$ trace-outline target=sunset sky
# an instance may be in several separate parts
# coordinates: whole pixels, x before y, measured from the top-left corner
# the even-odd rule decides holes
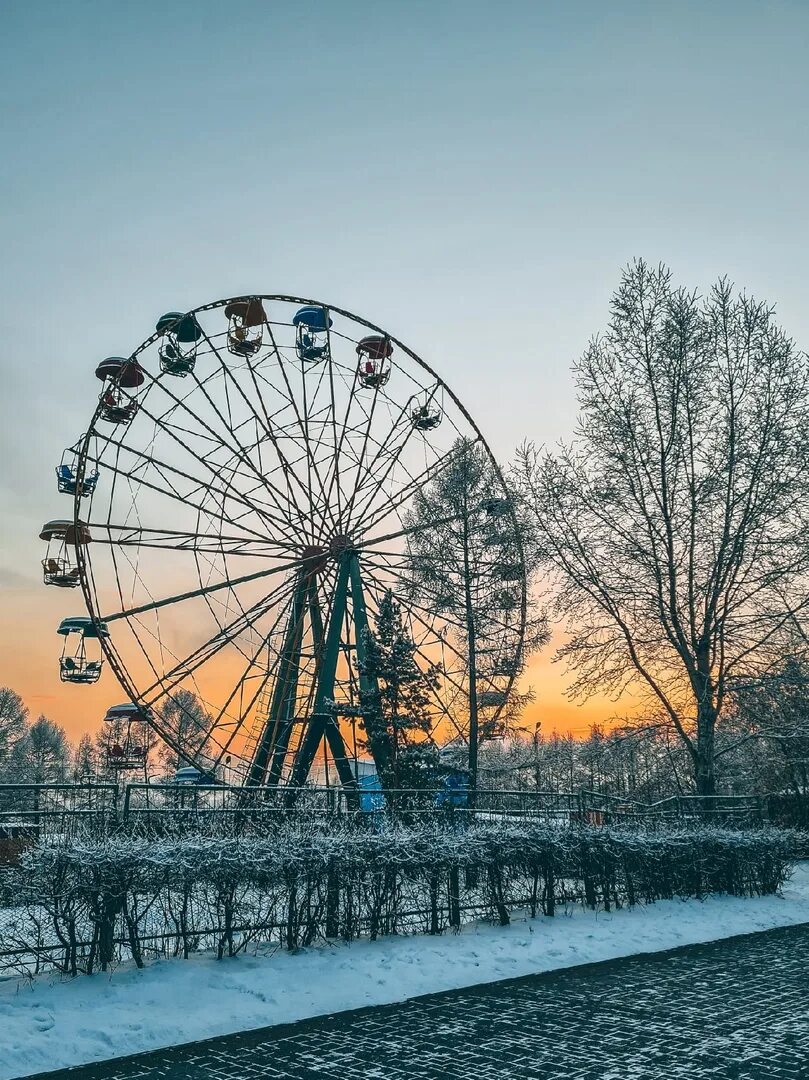
[[[0,84],[5,132],[2,172],[2,506],[0,680],[76,735],[96,728],[106,707],[123,698],[109,671],[97,688],[60,685],[56,628],[63,616],[83,613],[80,593],[43,587],[39,571],[41,523],[71,514],[71,500],[57,494],[54,471],[62,449],[84,431],[99,391],[92,370],[104,355],[127,355],[152,332],[157,315],[240,293],[291,293],[346,307],[391,330],[434,366],[467,406],[503,463],[525,437],[549,443],[572,435],[576,411],[570,365],[607,320],[609,299],[623,265],[635,256],[668,263],[681,283],[704,290],[721,273],[777,305],[781,323],[803,348],[809,343],[806,262],[809,245],[809,81],[806,77],[809,7],[804,2],[542,3],[413,0],[280,3],[142,0],[136,4],[43,0],[2,6]],[[565,676],[547,650],[527,674],[538,696],[526,722],[580,733],[625,706],[598,699],[579,707],[564,700]]]

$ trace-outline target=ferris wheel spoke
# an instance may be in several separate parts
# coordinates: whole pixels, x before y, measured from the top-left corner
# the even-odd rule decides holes
[[[140,487],[147,488],[159,494],[175,500],[184,507],[215,516],[225,523],[230,524],[232,520],[232,516],[219,515],[192,501],[190,496],[184,496],[170,485],[173,490],[169,491],[147,480],[142,476],[107,462],[104,466],[105,470],[112,472],[114,476],[121,476],[128,480],[132,480]],[[266,541],[266,536],[260,532],[246,525],[240,524],[244,530],[260,541]],[[129,452],[139,453],[120,444],[114,444]],[[254,510],[250,504],[244,503],[248,510]],[[154,462],[159,470],[161,466],[159,462]],[[217,491],[212,487],[208,487],[209,491]],[[233,499],[232,495],[228,494],[228,498]],[[204,484],[200,483],[201,488],[204,489]],[[242,501],[236,498],[237,503]]]
[[[347,397],[347,402],[345,412],[340,428],[340,434],[338,439],[337,409],[334,382],[335,363],[331,346],[330,331],[327,326],[329,379],[333,444],[333,464],[326,498],[327,504],[330,500],[332,491],[335,491],[337,506],[337,520],[342,523],[342,491],[340,479],[340,463],[342,447],[346,436],[352,403],[356,397],[357,373],[355,368]]]
[[[445,702],[436,690],[428,685],[427,691],[433,703],[443,718],[449,722],[459,735],[463,735],[462,729]],[[447,671],[445,665],[440,665],[442,669],[441,674],[442,680],[452,686],[462,697],[467,694],[466,688],[451,675]],[[419,657],[426,669],[433,667],[436,661],[424,651],[422,645],[414,642],[414,654]],[[375,581],[370,590],[378,607],[379,599],[378,592],[383,594],[389,590],[384,586]],[[400,597],[395,595],[396,602],[401,603]]]
[[[211,727],[211,733],[221,721],[231,703],[255,666],[261,652],[268,647],[272,636],[280,630],[282,621],[288,617],[289,611],[288,606],[280,607],[276,618],[269,632],[260,643],[258,648],[249,660],[242,677],[237,682]],[[246,708],[242,709],[229,738],[222,748],[220,756],[225,754],[234,740],[243,728],[247,717],[255,705],[271,678],[277,678],[280,665],[283,658],[281,651],[276,649],[273,663],[267,665],[267,669],[261,677],[259,686]],[[302,611],[296,626],[303,624],[304,612]],[[293,591],[299,587],[296,581],[293,585]]]
[[[440,643],[456,656],[461,663],[465,665],[467,661],[464,656],[426,617],[434,614],[428,610],[423,608],[404,597],[398,592],[391,590],[397,603],[424,629],[434,636],[436,643]],[[372,569],[369,574],[377,593],[389,591],[390,586],[380,579]],[[363,564],[366,570],[370,569],[367,564]],[[442,623],[448,621],[441,616]]]
[[[303,660],[300,654],[304,638],[301,637],[299,647],[296,701],[300,696],[301,688],[305,686],[303,715],[308,716],[311,711],[316,684],[314,673],[309,671],[310,663]],[[282,654],[276,650],[275,660],[262,679],[261,685],[246,709],[242,713],[227,741],[222,747],[220,757],[226,753],[244,725],[246,717],[271,678],[277,674]],[[275,633],[279,630],[282,619],[288,619],[289,608],[285,607],[280,610],[271,632]],[[327,568],[318,584],[328,587],[328,583],[335,575],[333,568]],[[296,625],[301,632],[306,619],[307,611],[304,607]],[[313,638],[313,657],[322,644]],[[298,589],[298,582],[295,582],[293,588]],[[262,723],[268,722],[269,716]],[[312,633],[316,631],[313,626]]]
[[[242,674],[227,697],[206,733],[205,738],[210,738],[214,731],[224,720],[233,701],[243,687],[257,663],[261,653],[272,648],[271,642],[274,635],[278,633],[287,608],[279,600],[277,604],[277,615],[271,626],[249,658]],[[220,756],[224,755],[230,747],[232,741],[241,731],[247,718],[271,677],[275,675],[281,659],[281,652],[275,648],[275,656],[272,664],[268,661],[265,672],[261,675],[258,688],[246,707],[240,711],[229,737],[221,748]],[[290,589],[282,599],[288,601],[296,587],[294,581]],[[263,614],[269,609],[269,605],[263,605]]]
[[[403,539],[440,526],[453,523],[463,519],[464,513],[460,513],[442,518],[438,518],[422,523],[404,527],[400,529],[375,538],[371,538],[361,541],[356,545],[359,550],[371,550],[382,544],[399,539]]]
[[[364,516],[360,517],[357,524],[365,532],[372,530],[391,513],[399,509],[427,484],[435,481],[452,463],[458,451],[453,447],[415,476],[409,476],[408,482],[401,488],[387,496],[380,505],[373,507],[373,499],[369,504]],[[377,490],[384,492],[384,486]]]
[[[283,452],[277,437],[272,431],[275,420],[275,415],[281,414],[287,406],[285,405],[271,416],[267,409],[259,384],[261,380],[256,377],[255,370],[248,357],[246,364],[254,388],[264,414],[265,421],[264,426],[271,439],[280,463],[271,473],[280,468],[286,484],[286,497],[290,504],[294,504],[291,479],[294,479],[299,492],[305,493],[304,485]],[[273,346],[280,362],[280,358],[272,332],[267,324]]]
[[[346,504],[345,515],[346,527],[349,524],[357,494],[362,465],[367,449],[377,405],[382,396],[378,387],[373,396],[370,409],[365,412],[365,423],[353,430],[353,434],[362,434],[362,442],[359,454],[356,460],[356,472],[350,495]],[[340,445],[335,456],[336,460],[342,449],[347,431],[351,405],[357,397],[358,375],[358,370],[355,366],[351,387],[349,391],[348,404],[343,424]],[[337,468],[335,464],[332,482],[337,478]]]
[[[317,458],[311,451],[312,444],[320,448],[325,424],[318,419],[322,410],[316,410],[315,405],[324,380],[325,370],[321,370],[313,391],[310,402],[307,390],[307,384],[305,372],[301,365],[301,378],[303,413],[303,434],[308,456],[307,477],[310,490],[312,486],[312,474],[316,478],[326,515],[332,527],[336,524],[334,515],[328,503],[324,480],[317,466]],[[316,425],[320,427],[320,437],[316,439],[313,429]],[[324,420],[328,422],[328,412]]]
[[[407,418],[408,404],[404,403],[384,438],[375,441],[377,449],[372,458],[370,458],[363,469],[362,463],[368,448],[373,417],[373,411],[369,412],[368,420],[357,469],[356,479],[352,496],[347,508],[347,516],[351,521],[354,517],[357,500],[360,493],[364,493],[366,481],[371,477],[377,483],[377,479],[374,475],[374,470],[389,443],[399,430],[404,432],[403,449],[412,431],[412,425],[408,424],[400,429],[399,425]]]
[[[283,466],[288,470],[289,465],[270,427],[268,417],[265,425],[250,399],[245,393],[239,382],[234,377],[219,350],[214,347],[209,337],[205,336],[216,356],[222,371],[225,387],[228,379],[245,404],[251,412],[256,424],[261,426],[265,435],[271,442]],[[275,495],[279,512],[288,516],[292,514],[302,525],[304,519],[300,509],[289,495],[271,486],[271,490]],[[248,361],[247,365],[252,377],[252,381],[263,410],[266,415],[266,409],[251,366]],[[258,475],[264,480],[267,474],[257,470]],[[279,500],[285,500],[285,507]]]
[[[144,468],[155,467],[162,476],[165,482],[169,482],[165,473],[180,477],[191,482],[194,486],[187,498],[197,491],[218,491],[218,486],[189,473],[175,465],[170,464],[159,459],[153,454],[147,454],[123,442],[109,438],[108,444],[114,446],[138,459],[142,463]],[[199,457],[170,427],[162,426],[161,430],[165,431],[193,460],[198,461],[210,472],[212,478],[217,481],[223,480],[222,471],[210,463],[206,457]],[[254,505],[246,500],[240,491],[230,484],[226,484],[228,497],[250,510],[255,510]],[[139,476],[138,481],[161,493],[165,493],[162,489]],[[159,426],[159,422],[144,410],[142,411]],[[177,492],[177,498],[184,502],[186,497]],[[134,475],[134,470],[130,470],[129,474]]]
[[[275,605],[285,600],[292,590],[292,585],[287,589],[287,583],[283,582],[271,593],[263,597],[248,609],[244,609],[239,615],[228,624],[219,624],[216,633],[182,659],[170,652],[171,659],[177,662],[170,670],[162,674],[154,670],[155,680],[142,694],[145,704],[150,705],[171,693],[205,664],[211,660],[234,640],[252,620],[260,618]],[[151,629],[140,622],[141,629],[151,636],[155,636]]]
[[[381,492],[385,491],[394,470],[401,461],[401,456],[410,440],[412,432],[412,427],[405,434],[398,447],[393,450],[386,461],[383,461],[382,471],[378,476],[374,476],[370,481],[364,480],[357,493],[362,497],[355,505],[355,519],[361,521],[367,516],[375,500]]]
[[[275,574],[287,571],[305,564],[309,559],[322,557],[318,555],[296,559],[287,563],[239,577],[222,581],[215,584],[192,590],[130,609],[124,610],[103,616],[101,621],[107,623],[130,617],[166,606],[176,604],[187,600],[209,595],[224,589],[231,589],[238,585],[260,580]]]
[[[302,440],[306,458],[307,475],[306,492],[311,504],[315,503],[312,494],[312,473],[317,477],[319,487],[325,503],[325,489],[319,471],[314,463],[311,445],[308,436],[308,427],[307,398],[304,381],[303,394],[304,417],[302,417],[283,359],[279,354],[279,368]],[[311,537],[313,544],[323,538],[326,529],[329,525],[334,526],[333,516],[330,521],[324,522],[324,526],[316,532],[313,523]]]
[[[149,668],[155,677],[159,677],[158,670],[150,653],[143,641],[138,629],[131,622],[127,624]],[[118,559],[115,549],[110,549],[113,565],[115,569],[116,584],[119,597],[122,607],[125,603],[118,566]],[[165,651],[163,645],[158,636],[153,633],[150,628],[141,627],[141,631],[145,631],[148,636],[156,640],[162,657]],[[139,575],[135,569],[135,580],[139,580]],[[108,646],[112,644],[108,640]]]
[[[120,547],[144,547],[162,550],[190,551],[199,550],[219,554],[255,557],[286,556],[296,550],[296,546],[267,538],[257,542],[256,538],[245,536],[218,535],[214,537],[207,533],[188,531],[157,529],[141,525],[126,525],[86,522],[87,528],[100,529],[107,533],[107,537],[92,534],[92,542],[96,544],[113,544]],[[203,547],[206,541],[215,541],[215,545],[209,548]]]
[[[168,388],[164,383],[160,383],[160,388],[175,404],[183,409],[197,424],[201,426],[216,445],[225,448],[228,452],[243,462],[263,487],[270,487],[251,461],[245,457],[243,449],[237,439],[237,448],[233,447],[227,439],[220,435],[203,419],[190,408],[186,399],[181,399]],[[218,479],[221,472],[209,462],[207,455],[203,457],[196,453],[183,439],[178,436],[173,426],[162,421],[141,405],[139,410],[164,431],[194,459],[200,461]],[[208,380],[200,380],[193,375],[197,387],[214,410],[225,428],[226,422],[205,388],[205,384]],[[260,511],[254,507],[257,513],[278,527],[286,528],[286,521],[265,510]],[[238,489],[231,485],[234,495],[239,495]],[[247,479],[246,474],[240,474],[243,480]],[[231,469],[232,474],[236,476],[236,469]],[[240,495],[237,501],[243,501]]]
[[[279,527],[284,528],[289,526],[289,512],[291,506],[295,516],[300,517],[300,511],[290,502],[284,507],[282,500],[286,499],[285,493],[271,484],[257,467],[238,438],[236,431],[231,421],[229,429],[236,447],[232,446],[229,441],[222,439],[223,444],[233,453],[249,472],[253,473],[258,484],[265,489],[276,505],[276,512],[271,512],[265,509],[263,513]],[[198,382],[204,396],[224,427],[228,428],[228,422],[202,384]],[[227,373],[227,367],[220,359],[223,369]]]
[[[395,563],[386,558],[382,563],[374,561],[374,557],[366,555],[363,560],[363,566],[371,566],[378,575],[386,573],[400,580],[406,577],[409,567],[404,563]],[[449,613],[442,611],[439,616],[443,624],[450,626],[459,631],[466,631],[465,623],[458,617],[454,617]],[[408,603],[428,616],[436,614],[435,610],[420,604],[412,598],[412,595],[408,592]]]
[[[375,476],[371,496],[371,500],[378,490],[383,489],[385,484],[393,469],[401,458],[402,454],[410,442],[416,428],[413,423],[409,422],[406,427],[404,437],[397,448],[393,450],[381,479]],[[390,433],[392,435],[403,416],[410,419],[408,411],[410,402],[406,402]],[[382,447],[387,446],[387,439],[374,458],[366,471],[366,476],[372,475],[374,467],[382,452]],[[428,405],[432,400],[438,388],[438,384],[436,384],[427,400]],[[363,516],[367,509],[367,503],[359,510],[359,517]],[[357,486],[364,487],[364,479]]]

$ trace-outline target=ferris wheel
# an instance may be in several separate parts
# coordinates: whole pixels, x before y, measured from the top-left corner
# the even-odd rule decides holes
[[[109,664],[129,701],[110,713],[149,724],[179,754],[211,775],[227,760],[230,779],[252,785],[302,785],[324,743],[344,786],[354,786],[363,749],[362,720],[369,687],[363,656],[385,598],[393,599],[406,627],[416,664],[426,672],[432,725],[447,740],[468,737],[469,694],[473,692],[493,731],[521,667],[526,612],[525,577],[516,518],[501,474],[472,418],[437,374],[407,346],[376,325],[337,307],[290,296],[255,295],[227,299],[161,317],[153,334],[126,357],[108,357],[95,368],[102,389],[86,434],[64,454],[57,471],[59,490],[74,499],[73,518],[48,522],[41,533],[49,546],[43,565],[46,584],[81,587],[87,612],[66,617],[58,629],[66,641],[59,667],[65,682],[94,682]],[[429,523],[414,523],[412,506],[451,467],[461,447],[472,447],[490,463],[489,490],[470,511],[490,553],[477,578],[490,577],[497,599],[487,624],[473,688],[461,620],[440,597],[414,588],[408,541]],[[198,703],[197,727],[190,747],[167,717],[165,705],[182,691]]]

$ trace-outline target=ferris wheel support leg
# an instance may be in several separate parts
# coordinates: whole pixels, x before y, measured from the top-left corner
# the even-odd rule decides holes
[[[333,699],[340,648],[341,633],[346,612],[351,561],[355,558],[353,552],[346,552],[341,558],[331,613],[325,640],[313,710],[294,764],[289,786],[292,790],[287,795],[287,805],[294,803],[297,789],[303,785],[309,773],[321,741],[325,737],[331,750],[342,785],[348,791],[356,791],[357,785],[348,758],[345,745],[335,717],[327,707]]]
[[[284,751],[277,769],[276,784],[280,773],[292,723],[300,664],[300,656],[303,633],[303,622],[311,575],[305,575],[301,572],[296,587],[270,706],[265,724],[249,770],[247,782],[248,786],[258,786],[264,783],[271,754],[273,754],[270,782],[275,771],[279,748],[283,743]]]
[[[267,781],[269,786],[274,787],[279,784],[283,771],[295,722],[295,710],[297,691],[297,678],[300,667],[300,649],[303,637],[301,632],[297,646],[297,665],[295,671],[295,680],[290,687],[286,700],[287,704],[282,714],[283,721],[277,736],[273,741],[273,755]],[[319,668],[323,642],[323,630],[322,617],[318,603],[316,577],[310,574],[307,582],[306,597],[308,604],[317,669]],[[303,607],[301,613],[301,624],[303,617]]]

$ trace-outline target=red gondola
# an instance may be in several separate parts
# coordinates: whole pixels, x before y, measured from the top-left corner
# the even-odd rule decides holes
[[[118,424],[128,424],[138,409],[136,390],[145,382],[145,373],[136,361],[118,357],[109,357],[99,363],[95,371],[96,377],[104,383],[100,396],[102,405],[101,418],[109,423]]]
[[[129,702],[109,708],[103,719],[104,724],[110,724],[115,742],[109,743],[107,753],[107,767],[117,771],[125,771],[145,768],[148,755],[148,729],[149,719],[148,712],[135,703]]]
[[[393,348],[389,337],[380,335],[369,335],[358,342],[356,349],[358,360],[357,378],[362,387],[376,389],[386,384],[390,378],[391,370],[390,358],[393,352]]]

